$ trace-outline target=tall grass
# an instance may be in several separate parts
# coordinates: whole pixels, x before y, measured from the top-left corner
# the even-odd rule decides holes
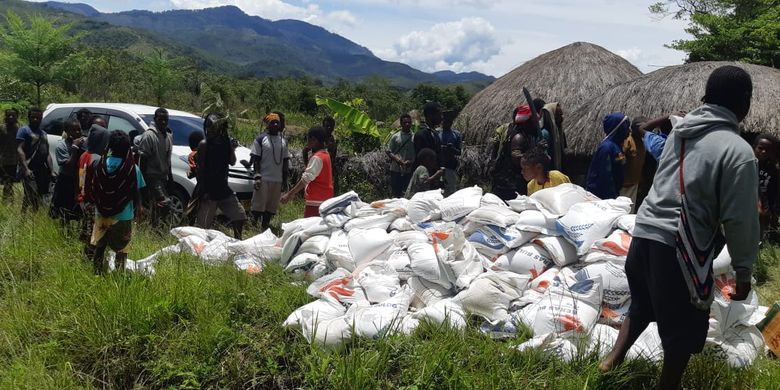
[[[16,204],[0,206],[0,388],[335,388],[344,389],[389,388],[423,389],[432,388],[536,388],[566,389],[599,388],[646,388],[654,386],[659,367],[646,362],[632,362],[607,375],[598,374],[596,357],[584,356],[567,365],[534,352],[519,352],[513,347],[529,337],[523,334],[509,341],[494,341],[471,327],[464,333],[426,323],[410,337],[393,336],[376,340],[357,339],[342,348],[324,349],[309,345],[299,334],[285,330],[280,325],[291,311],[310,300],[302,285],[273,265],[266,268],[262,274],[249,276],[228,266],[207,266],[187,255],[162,257],[154,277],[135,275],[92,276],[91,266],[82,260],[76,234],[64,233],[42,213],[22,216]],[[754,366],[741,370],[730,369],[709,355],[695,357],[683,383],[689,388],[772,389],[780,384],[780,364],[768,358],[759,359]],[[143,257],[175,240],[141,226],[132,245],[131,258]],[[760,291],[777,299],[778,270],[774,262]],[[274,225],[302,215],[301,201],[283,208]],[[776,250],[766,250],[763,255],[776,260]]]

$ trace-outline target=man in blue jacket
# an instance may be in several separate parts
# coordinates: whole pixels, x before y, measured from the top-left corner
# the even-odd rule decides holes
[[[603,122],[604,130],[607,135],[594,155],[590,165],[587,180],[586,189],[590,192],[602,199],[616,199],[623,185],[625,158],[622,147],[623,143],[629,134],[630,128],[630,119],[622,113],[616,112],[606,116]]]

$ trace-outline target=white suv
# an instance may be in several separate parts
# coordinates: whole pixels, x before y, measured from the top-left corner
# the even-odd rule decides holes
[[[143,133],[153,122],[154,113],[157,107],[143,105],[110,103],[71,103],[67,104],[50,104],[44,112],[41,127],[48,135],[54,170],[59,172],[54,154],[56,146],[63,133],[63,124],[68,118],[75,117],[78,110],[87,108],[95,115],[103,117],[107,123],[109,131],[120,130],[127,132],[133,137]],[[169,126],[172,131],[173,146],[171,162],[174,182],[168,189],[177,223],[179,222],[185,206],[189,200],[195,187],[196,180],[187,178],[188,166],[187,158],[190,152],[188,138],[193,131],[202,131],[204,119],[186,112],[168,109],[169,115]],[[250,149],[240,146],[236,150],[237,163],[229,169],[229,186],[240,199],[250,199],[253,191],[252,172],[239,162],[250,159]]]

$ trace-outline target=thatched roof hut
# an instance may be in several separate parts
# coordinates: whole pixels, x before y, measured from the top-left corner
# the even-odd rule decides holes
[[[509,121],[513,109],[517,104],[526,102],[521,89],[526,86],[534,97],[540,97],[549,102],[557,101],[561,104],[566,116],[590,97],[597,96],[611,86],[637,77],[642,74],[638,69],[621,57],[599,46],[583,42],[577,42],[541,55],[525,63],[502,77],[474,96],[461,112],[456,122],[456,127],[464,132],[464,138],[467,144],[476,145],[486,143],[498,126]]]
[[[602,120],[605,115],[611,112],[620,111],[631,117],[643,116],[653,118],[679,110],[690,111],[701,105],[701,98],[704,94],[707,79],[713,70],[724,65],[736,65],[748,71],[752,77],[754,88],[751,112],[742,124],[747,132],[771,132],[776,135],[780,135],[780,111],[777,106],[780,101],[780,70],[768,67],[731,62],[699,62],[667,67],[610,88],[598,97],[587,102],[574,111],[567,114],[568,123],[565,128],[569,148],[568,152],[580,155],[591,155],[603,139]]]

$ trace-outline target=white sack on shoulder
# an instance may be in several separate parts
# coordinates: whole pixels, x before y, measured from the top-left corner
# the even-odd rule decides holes
[[[590,202],[600,200],[596,196],[588,192],[583,188],[574,184],[566,183],[554,187],[540,190],[530,196],[531,199],[539,203],[543,211],[547,211],[552,215],[559,216],[567,214],[572,206],[579,203]]]
[[[624,197],[594,202],[580,203],[571,206],[567,214],[557,220],[558,230],[571,242],[576,246],[578,255],[583,255],[589,251],[591,247],[596,241],[607,237],[611,232],[616,219],[630,212],[632,205],[631,199]]]

